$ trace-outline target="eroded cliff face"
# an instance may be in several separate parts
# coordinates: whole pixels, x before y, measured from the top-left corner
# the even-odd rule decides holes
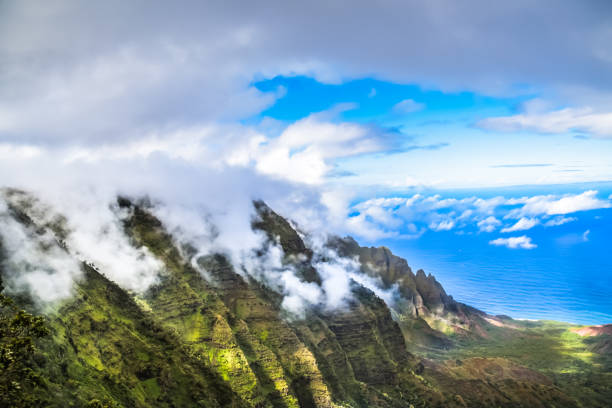
[[[443,398],[412,373],[416,360],[407,350],[401,331],[384,302],[371,291],[355,283],[351,288],[354,295],[345,307],[336,310],[310,309],[302,319],[287,319],[280,306],[280,296],[260,283],[237,272],[223,255],[202,257],[198,261],[215,283],[209,283],[180,256],[180,251],[158,221],[146,211],[134,205],[133,216],[125,226],[137,242],[150,248],[164,261],[170,274],[144,297],[153,314],[166,326],[174,329],[220,372],[238,394],[254,405],[270,402],[284,406],[331,406],[345,402],[355,406],[409,406],[419,401],[418,396],[430,393],[440,402]],[[321,282],[317,272],[310,262],[313,254],[286,221],[263,205],[258,204],[261,218],[254,221],[255,227],[263,229],[285,249],[286,261],[296,266],[307,282]]]
[[[132,246],[146,249],[163,265],[159,281],[140,295],[125,290],[100,273],[93,264],[81,263],[82,275],[75,284],[74,295],[46,312],[51,335],[40,342],[38,355],[30,364],[44,379],[39,396],[50,406],[168,407],[188,406],[315,407],[351,406],[358,407],[579,406],[546,375],[503,358],[428,359],[422,350],[442,352],[459,348],[460,340],[485,339],[509,335],[513,323],[508,319],[496,318],[454,301],[434,278],[419,270],[415,275],[405,261],[384,248],[361,248],[352,238],[330,240],[329,244],[340,256],[358,258],[363,275],[378,280],[382,289],[397,288],[398,295],[388,304],[369,289],[355,281],[350,281],[350,294],[340,308],[314,304],[297,317],[282,308],[283,295],[267,284],[239,270],[221,253],[198,256],[194,249],[172,236],[146,203],[120,198],[118,208],[126,215],[121,221]],[[264,232],[270,243],[283,247],[283,263],[293,268],[302,281],[321,286],[323,279],[317,267],[325,259],[318,259],[291,224],[259,201],[253,227]],[[44,226],[28,215],[32,207],[17,205],[10,209],[12,216],[34,234],[53,234],[55,242],[50,244],[70,255],[61,221]],[[25,295],[18,301],[34,310],[34,305]]]
[[[396,319],[400,324],[409,343],[414,346],[451,347],[445,335],[456,334],[468,336],[487,337],[485,327],[493,322],[502,324],[498,317],[488,315],[476,309],[456,301],[446,293],[442,286],[431,274],[427,275],[423,270],[418,270],[415,274],[404,259],[394,255],[386,247],[361,247],[352,237],[330,239],[329,245],[337,250],[342,256],[351,257],[359,260],[362,272],[372,278],[379,279],[385,289],[397,288],[400,298],[389,305]]]

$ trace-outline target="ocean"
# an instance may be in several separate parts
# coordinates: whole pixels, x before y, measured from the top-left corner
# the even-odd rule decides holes
[[[448,293],[457,300],[492,314],[504,314],[514,318],[555,320],[581,324],[595,324],[612,323],[612,208],[606,208],[566,214],[576,220],[554,227],[536,226],[528,230],[507,234],[482,232],[475,228],[471,230],[428,231],[416,239],[391,238],[382,240],[376,244],[387,246],[396,254],[405,258],[414,271],[421,269],[434,275]],[[437,191],[443,197],[516,197],[546,194],[575,194],[594,189],[598,191],[598,196],[605,199],[612,193],[612,185],[607,183],[564,186],[523,187],[483,190]],[[511,248],[491,245],[490,241],[501,236],[513,236],[528,235],[537,247],[532,249]]]

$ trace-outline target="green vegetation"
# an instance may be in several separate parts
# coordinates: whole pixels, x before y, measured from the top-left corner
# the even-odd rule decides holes
[[[486,329],[488,337],[475,340],[463,338],[457,338],[457,347],[447,353],[448,358],[475,357],[504,357],[531,368],[551,373],[578,373],[594,366],[594,354],[588,350],[583,337],[570,331],[571,325],[563,323],[546,321],[536,322],[527,322],[513,321],[513,328],[503,328],[491,326]]]
[[[571,331],[572,325],[560,322],[546,321],[508,321],[509,327],[488,326],[486,330],[487,336],[477,339],[454,336],[455,346],[449,350],[429,352],[427,356],[436,360],[462,361],[475,358],[503,359],[546,376],[555,387],[574,398],[577,405],[587,407],[605,406],[612,398],[612,355],[608,353],[600,354],[592,351],[592,344],[605,341],[607,337],[593,338],[583,337]]]
[[[84,266],[85,279],[78,286],[75,298],[63,306],[50,321],[51,337],[40,344],[48,362],[44,367],[39,367],[46,379],[45,383],[50,395],[47,403],[51,406],[81,406],[92,401],[98,400],[109,406],[137,407],[196,406],[242,406],[241,400],[209,366],[198,359],[190,348],[181,342],[172,331],[166,330],[140,308],[127,293],[90,267]]]
[[[47,336],[49,332],[42,317],[33,315],[16,307],[12,299],[1,293],[3,290],[2,281],[0,277],[0,406],[31,407],[39,407],[41,401],[36,395],[36,390],[44,385],[42,376],[35,369],[34,359],[41,357],[35,345],[35,340]]]
[[[134,246],[145,246],[165,266],[158,283],[139,296],[125,291],[93,267],[83,263],[83,278],[75,284],[74,296],[47,313],[46,319],[37,316],[32,302],[22,295],[14,301],[0,294],[0,407],[34,406],[108,408],[133,407],[467,407],[605,407],[612,398],[612,365],[610,336],[582,337],[572,331],[570,325],[554,322],[523,322],[488,315],[454,301],[431,275],[413,274],[405,261],[384,248],[362,248],[350,239],[334,243],[346,256],[360,256],[364,271],[389,287],[397,284],[403,299],[390,308],[373,292],[353,282],[353,297],[346,307],[335,311],[310,309],[302,320],[288,319],[280,307],[280,296],[262,284],[238,274],[224,256],[218,254],[192,259],[194,249],[177,242],[147,210],[146,203],[136,205],[124,198],[118,203],[128,215],[123,225]],[[321,279],[311,262],[312,253],[291,225],[261,202],[256,204],[260,216],[252,223],[285,249],[285,263],[293,265],[306,281],[318,283]],[[62,239],[69,233],[56,224],[36,225],[27,212],[33,208],[26,203],[13,209],[16,217],[29,229],[53,231],[62,250],[69,251]]]

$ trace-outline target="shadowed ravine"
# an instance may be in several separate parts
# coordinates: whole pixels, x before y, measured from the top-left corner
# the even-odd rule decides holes
[[[82,276],[76,281],[72,297],[42,311],[26,292],[10,292],[16,304],[32,313],[44,315],[49,334],[35,341],[35,350],[22,363],[41,378],[36,382],[23,382],[22,390],[32,396],[31,406],[146,407],[330,407],[334,406],[377,407],[607,407],[612,399],[612,339],[608,329],[582,330],[565,323],[517,321],[505,316],[492,316],[454,300],[433,277],[420,270],[415,275],[406,261],[384,248],[364,248],[351,238],[331,238],[326,246],[341,256],[358,259],[363,276],[378,282],[380,290],[395,294],[388,304],[373,291],[353,280],[350,285],[351,295],[340,308],[313,305],[300,316],[290,315],[281,305],[284,297],[267,284],[235,269],[228,257],[220,253],[194,257],[194,249],[178,243],[144,202],[121,198],[116,208],[127,213],[122,225],[134,248],[145,247],[164,267],[158,282],[141,295],[127,291],[107,278],[95,265],[81,262]],[[316,266],[322,262],[289,223],[261,202],[257,202],[253,228],[263,231],[271,242],[278,242],[284,251],[283,262],[295,269],[302,281],[321,286],[322,278]],[[29,207],[10,200],[8,215],[33,234],[53,234],[58,249],[70,253],[60,219],[56,225],[38,224]],[[1,262],[3,281],[14,278],[9,262]],[[7,307],[3,306],[2,325],[11,325]],[[12,387],[10,379],[2,378],[2,387]],[[2,399],[0,406],[20,406]],[[4,348],[9,340],[7,335],[0,342]]]

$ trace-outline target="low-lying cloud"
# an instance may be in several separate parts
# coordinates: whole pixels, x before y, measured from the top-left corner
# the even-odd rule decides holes
[[[505,233],[529,230],[536,227],[557,227],[577,220],[577,216],[570,217],[566,215],[592,210],[612,208],[612,201],[609,197],[605,198],[599,196],[596,190],[588,190],[577,194],[527,196],[512,198],[500,196],[488,198],[471,197],[463,198],[447,198],[438,194],[429,196],[418,194],[408,197],[389,197],[366,200],[349,206],[346,212],[348,220],[345,228],[352,233],[367,239],[377,239],[386,237],[403,238],[412,238],[420,236],[426,231],[442,232],[443,231],[491,233],[498,231]]]
[[[536,216],[537,215],[564,215],[577,212],[605,208],[610,208],[612,204],[610,199],[601,199],[597,197],[598,192],[594,190],[589,190],[579,194],[567,194],[562,196],[550,195],[539,195],[531,197],[526,197],[510,200],[508,204],[519,204],[522,206],[514,210],[509,213],[509,217],[522,217],[528,215]]]
[[[29,290],[41,305],[46,306],[70,297],[81,274],[80,263],[86,262],[127,290],[140,295],[156,283],[165,272],[163,264],[144,247],[135,247],[123,228],[123,222],[131,213],[116,204],[117,196],[146,197],[151,204],[150,211],[161,220],[164,226],[175,238],[178,244],[189,244],[195,251],[190,260],[206,279],[212,279],[196,260],[203,256],[218,253],[226,255],[236,270],[268,284],[283,295],[282,307],[293,316],[301,316],[309,306],[320,305],[330,309],[342,307],[351,296],[350,281],[357,280],[390,299],[376,283],[359,276],[359,263],[338,257],[322,244],[331,230],[325,221],[332,218],[330,209],[323,204],[320,190],[305,183],[295,184],[272,175],[260,174],[253,163],[230,164],[219,156],[217,161],[198,163],[181,155],[168,155],[162,151],[142,157],[139,152],[108,158],[66,158],[61,150],[42,150],[36,158],[2,161],[0,167],[14,172],[1,172],[0,182],[27,190],[23,196],[28,202],[28,214],[37,225],[48,225],[56,215],[62,215],[62,227],[65,232],[60,246],[57,237],[49,233],[40,237],[13,219],[5,204],[2,208],[2,247],[6,254],[5,269],[9,270],[9,290]],[[284,256],[279,246],[268,242],[264,234],[252,229],[251,224],[254,216],[253,200],[263,198],[275,208],[281,208],[318,235],[314,263],[324,281],[321,286],[303,281],[294,267],[282,261]]]
[[[56,238],[48,231],[41,232],[32,227],[28,227],[17,221],[12,213],[4,196],[0,196],[0,232],[1,268],[4,276],[3,281],[8,290],[16,292],[26,290],[31,294],[34,301],[46,304],[69,297],[73,294],[73,282],[81,277],[81,270],[79,262],[61,247],[57,245]]]
[[[498,246],[504,246],[511,249],[518,249],[516,248],[525,249],[533,249],[537,247],[537,245],[533,244],[531,238],[524,235],[523,236],[504,238],[498,238],[489,242],[491,245]]]

